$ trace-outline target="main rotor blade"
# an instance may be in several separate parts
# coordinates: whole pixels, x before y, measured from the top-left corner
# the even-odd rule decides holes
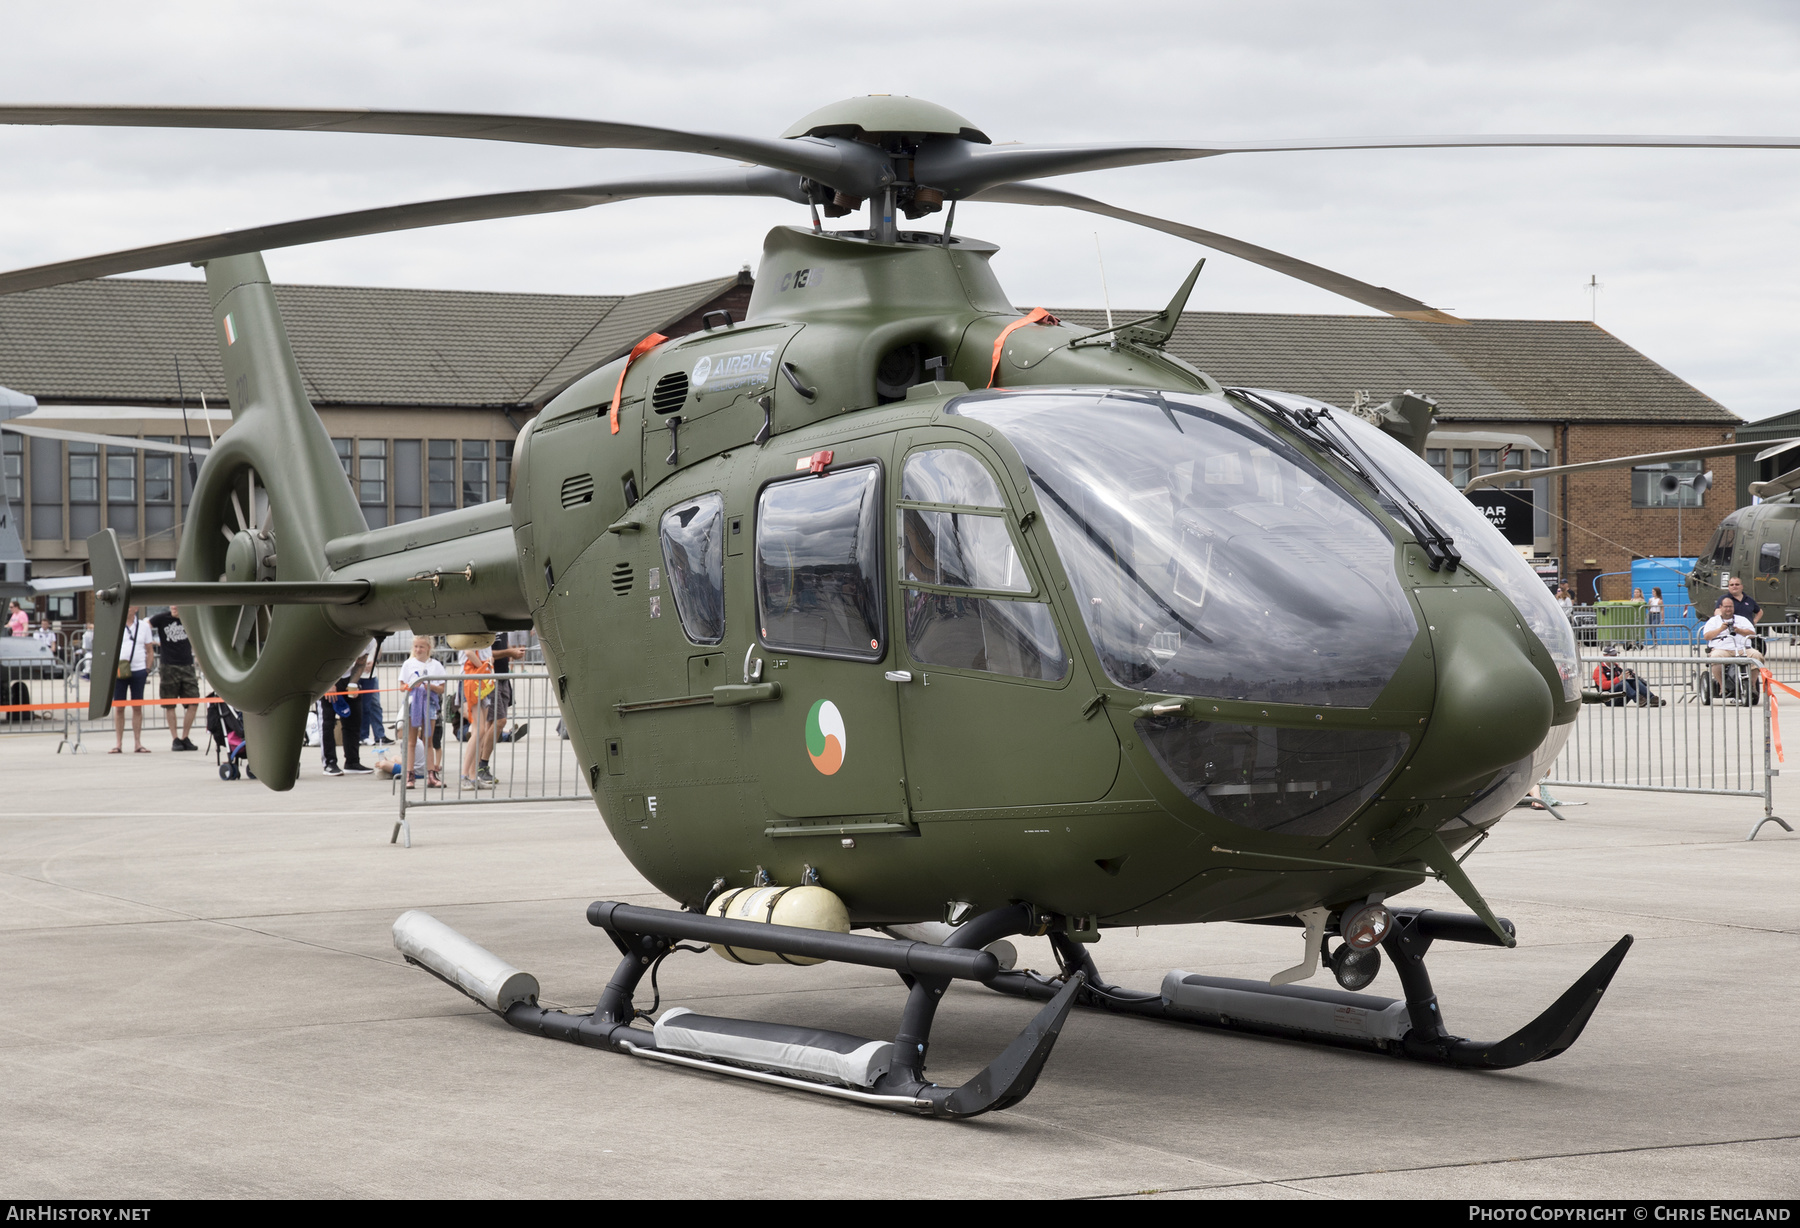
[[[1245,153],[1441,148],[1680,148],[1703,149],[1800,149],[1800,137],[1627,135],[1454,135],[1363,138],[1331,138],[1266,141],[1184,141],[1070,145],[981,145],[954,139],[936,138],[919,151],[913,172],[917,182],[963,196],[1003,183],[1088,171]]]
[[[1066,207],[1094,213],[1161,231],[1239,258],[1330,291],[1398,317],[1418,321],[1458,324],[1467,322],[1388,288],[1375,286],[1308,262],[1217,233],[1109,205],[1096,200],[1059,190],[1028,184],[1008,184],[985,189],[968,197],[970,201]]]
[[[876,174],[887,156],[875,147],[854,142],[808,138],[776,139],[704,133],[595,120],[474,113],[340,109],[150,106],[2,105],[0,123],[42,126],[156,127],[177,128],[341,132],[471,139],[595,149],[642,149],[691,153],[748,161],[833,183],[847,169],[861,172],[856,179]]]
[[[669,196],[767,196],[805,203],[797,177],[784,171],[758,169],[715,172],[707,175],[657,177],[576,187],[488,194],[376,208],[233,231],[0,273],[0,294],[243,253],[402,230],[588,208],[637,198]]]

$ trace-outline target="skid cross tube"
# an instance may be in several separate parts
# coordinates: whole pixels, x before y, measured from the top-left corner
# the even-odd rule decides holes
[[[989,982],[1000,970],[997,957],[983,950],[962,950],[914,941],[867,937],[600,901],[588,906],[588,922],[615,935],[654,935],[674,939],[690,939],[721,945],[884,968],[905,974]]]

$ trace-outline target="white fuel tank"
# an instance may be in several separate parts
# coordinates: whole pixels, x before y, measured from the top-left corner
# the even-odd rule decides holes
[[[707,912],[710,916],[849,934],[851,928],[846,907],[837,895],[824,887],[807,885],[788,887],[775,886],[726,890],[709,904]],[[712,950],[722,957],[743,964],[781,964],[808,965],[826,962],[819,959],[714,944]]]

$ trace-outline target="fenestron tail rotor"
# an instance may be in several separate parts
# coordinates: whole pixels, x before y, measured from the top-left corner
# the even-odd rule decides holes
[[[222,583],[269,582],[277,578],[278,557],[272,508],[265,484],[259,482],[255,467],[246,465],[231,479],[228,494],[231,523],[218,526],[227,543],[223,570],[218,577]],[[275,615],[275,606],[248,604],[238,607],[228,643],[242,665],[251,666],[261,654]]]

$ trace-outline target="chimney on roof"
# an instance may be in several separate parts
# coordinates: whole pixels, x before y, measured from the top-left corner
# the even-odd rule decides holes
[[[737,285],[741,287],[754,287],[754,277],[750,265],[746,262],[741,268],[737,276]]]

